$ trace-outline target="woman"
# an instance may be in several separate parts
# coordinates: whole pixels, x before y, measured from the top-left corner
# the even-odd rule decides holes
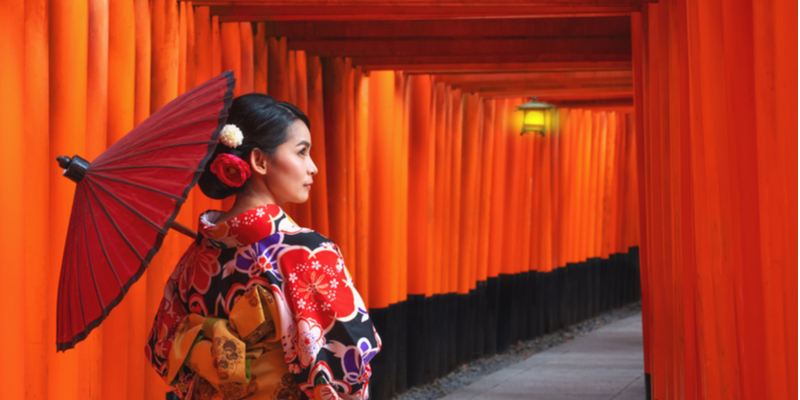
[[[301,203],[307,200],[317,169],[310,157],[311,141],[307,117],[294,106],[261,94],[248,94],[233,100],[226,125],[220,133],[220,141],[198,182],[203,193],[217,200],[236,194],[235,203],[228,212],[208,211],[200,216],[198,238],[181,259],[169,280],[146,347],[146,354],[153,367],[182,399],[299,399],[305,397],[317,399],[363,399],[368,397],[367,385],[371,372],[368,362],[380,349],[381,343],[349,275],[338,247],[319,233],[297,226],[279,207],[286,202]]]

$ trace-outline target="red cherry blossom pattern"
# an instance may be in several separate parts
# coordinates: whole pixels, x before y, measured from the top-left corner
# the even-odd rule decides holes
[[[306,247],[296,247],[286,251],[279,256],[279,262],[288,281],[285,290],[291,309],[298,317],[311,318],[319,323],[325,332],[329,330],[336,319],[348,319],[353,317],[357,311],[355,298],[351,281],[342,267],[337,269],[337,265],[344,264],[335,250],[322,247],[312,254]]]

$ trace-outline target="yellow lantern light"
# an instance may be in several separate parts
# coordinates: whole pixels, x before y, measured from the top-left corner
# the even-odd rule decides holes
[[[543,102],[538,102],[536,98],[516,108],[517,111],[523,111],[524,113],[521,135],[527,132],[539,132],[543,137],[546,130],[546,120],[545,115],[547,110],[554,108],[554,106]]]

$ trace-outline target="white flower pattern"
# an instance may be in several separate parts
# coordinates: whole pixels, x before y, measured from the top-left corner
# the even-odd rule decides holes
[[[298,330],[297,346],[301,367],[308,367],[315,360],[317,355],[325,344],[325,340],[322,329],[318,323],[312,319],[300,318],[297,324]]]

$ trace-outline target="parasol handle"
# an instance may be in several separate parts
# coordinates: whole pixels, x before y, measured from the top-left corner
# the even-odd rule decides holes
[[[173,221],[170,227],[172,229],[176,231],[193,239],[197,239],[197,233],[184,225],[177,222],[178,221]]]
[[[77,183],[81,181],[86,173],[90,165],[88,161],[76,155],[71,158],[66,156],[60,156],[56,158],[59,165],[63,170],[62,175],[72,180]]]

